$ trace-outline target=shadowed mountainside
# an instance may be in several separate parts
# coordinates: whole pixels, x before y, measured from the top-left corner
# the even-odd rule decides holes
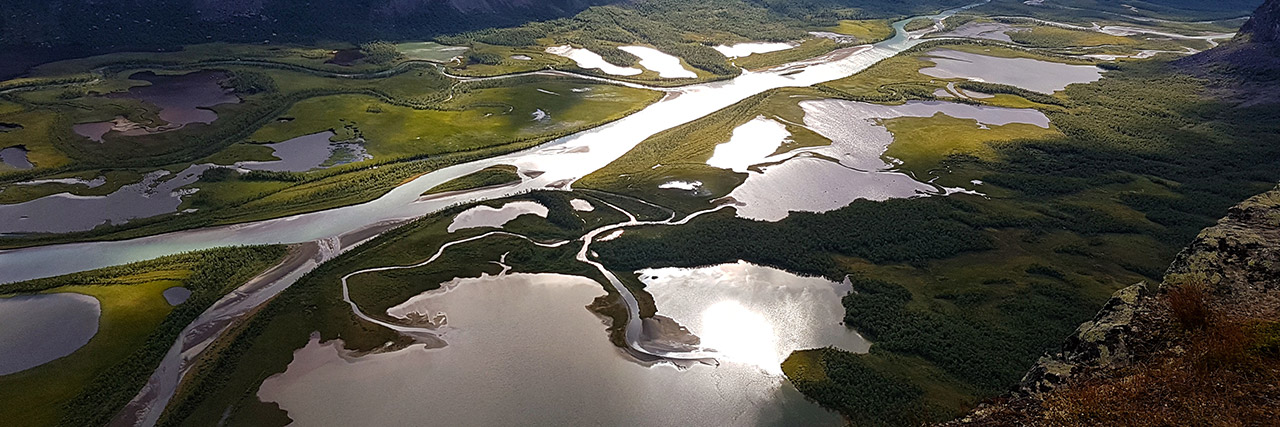
[[[35,64],[61,59],[126,50],[171,50],[185,44],[212,42],[310,42],[328,40],[359,42],[380,39],[429,39],[435,36],[484,28],[520,25],[526,22],[571,16],[591,6],[614,3],[620,0],[313,0],[305,2],[281,0],[67,0],[50,2],[42,0],[7,0],[0,3],[0,79],[16,76]]]
[[[1280,0],[1267,0],[1242,27],[1234,39],[1218,47],[1177,61],[1175,65],[1184,72],[1210,80],[1210,85],[1221,97],[1237,100],[1244,104],[1261,104],[1274,103],[1280,99]]]
[[[1140,283],[1117,291],[1093,320],[1084,323],[1067,339],[1060,353],[1044,357],[1034,366],[1011,395],[980,406],[968,416],[948,425],[1275,425],[1280,422],[1280,312],[1280,188],[1252,198],[1232,208],[1217,225],[1206,229],[1178,256],[1159,285]]]
[[[1280,187],[1237,204],[1218,224],[1202,231],[1176,258],[1160,284],[1140,283],[1117,291],[1098,314],[1068,337],[1059,352],[1041,358],[1010,394],[979,406],[969,415],[946,425],[1280,425],[1280,298]],[[1230,43],[1174,63],[1178,70],[1209,80],[1210,96],[1227,99],[1242,107],[1276,103],[1280,88],[1277,82],[1280,69],[1280,0],[1267,0]]]
[[[1272,44],[1280,42],[1280,1],[1273,0],[1269,0],[1259,7],[1252,18],[1242,26],[1240,33],[1241,37],[1245,37],[1250,41],[1257,43],[1270,43]]]
[[[135,46],[141,42],[154,47],[210,41],[307,41],[320,39],[358,41],[379,38],[428,38],[435,35],[486,27],[516,25],[529,21],[569,16],[593,5],[612,3],[617,0],[315,0],[303,3],[281,0],[117,0],[113,1],[73,0],[50,2],[35,0],[11,0],[0,6],[0,44],[11,46],[52,45]]]

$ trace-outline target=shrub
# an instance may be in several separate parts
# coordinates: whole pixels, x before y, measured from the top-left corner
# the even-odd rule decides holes
[[[1184,284],[1173,288],[1169,290],[1167,297],[1171,311],[1179,325],[1188,330],[1201,329],[1209,324],[1209,309],[1207,305],[1207,295],[1205,287],[1200,284]]]
[[[365,60],[371,63],[378,64],[386,64],[401,58],[403,56],[395,46],[394,44],[383,41],[376,41],[363,44],[360,47],[361,52],[366,56]]]

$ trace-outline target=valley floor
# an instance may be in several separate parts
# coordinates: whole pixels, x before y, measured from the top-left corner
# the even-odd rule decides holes
[[[905,425],[948,421],[1017,385],[1028,367],[1131,284],[1167,282],[1142,303],[1161,307],[1187,287],[1205,307],[1172,307],[1164,328],[1193,352],[1187,359],[1146,352],[1166,368],[1122,372],[1128,378],[1189,388],[1206,375],[1226,372],[1259,387],[1271,374],[1274,326],[1225,315],[1219,292],[1171,282],[1203,279],[1210,252],[1181,252],[1235,228],[1210,228],[1231,206],[1280,182],[1280,120],[1273,105],[1221,96],[1221,87],[1173,61],[1226,42],[1238,21],[1188,22],[1191,10],[1079,10],[1071,0],[1044,6],[1001,0],[914,19],[890,12],[824,22],[756,9],[733,10],[698,23],[684,21],[731,1],[719,0],[686,9],[595,7],[577,17],[396,45],[268,46],[209,44],[161,54],[123,53],[44,64],[0,88],[0,282],[4,298],[72,291],[97,298],[102,308],[98,335],[65,357],[0,378],[10,397],[0,412],[39,425],[85,425],[125,419],[160,425],[277,425],[341,415],[433,391],[406,371],[437,372],[449,358],[486,390],[519,389],[483,399],[553,409],[544,422],[572,413],[608,424],[635,404],[671,406],[677,416],[699,401],[742,416],[740,424]],[[1022,394],[976,415],[1078,422],[1129,421],[1118,407],[1137,390],[1090,379],[1042,395]],[[235,318],[211,320],[194,348],[177,335],[226,295],[285,258],[285,242],[312,252],[271,275],[268,298],[243,290]],[[598,333],[600,357],[574,363],[574,375],[546,375],[516,366],[561,367],[576,339],[554,334],[557,324]],[[579,402],[547,402],[530,385],[594,392]],[[142,387],[172,362],[176,344],[182,367],[168,388]],[[1269,221],[1269,195],[1233,209]],[[458,401],[451,420],[502,412]],[[177,285],[191,291],[185,303],[164,305],[160,293]],[[522,353],[480,350],[495,338],[518,343]],[[631,390],[609,390],[594,378],[632,377]],[[382,378],[381,382],[336,384],[335,378]],[[363,58],[339,65],[335,55],[359,51]],[[1200,320],[1182,318],[1181,309],[1204,313]],[[699,412],[709,424],[728,414]],[[377,413],[384,422],[412,415]]]

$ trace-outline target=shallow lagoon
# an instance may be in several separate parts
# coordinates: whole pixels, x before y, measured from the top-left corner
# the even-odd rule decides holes
[[[606,74],[624,76],[634,76],[642,73],[642,70],[632,67],[620,67],[607,62],[598,54],[587,49],[575,48],[568,45],[561,46],[549,47],[545,51],[552,54],[565,57],[575,61],[579,67],[586,69],[598,69]]]
[[[639,65],[649,70],[657,72],[661,78],[697,78],[697,74],[684,67],[684,66],[679,58],[660,51],[656,49],[644,46],[622,46],[619,49],[632,54],[640,58]]]
[[[759,53],[766,53],[790,49],[796,46],[790,43],[776,42],[751,42],[749,43],[740,43],[732,45],[718,45],[713,48],[728,58],[733,59]]]
[[[779,155],[760,156],[775,151],[790,135],[780,123],[770,119],[758,118],[736,129],[730,141],[719,146],[708,165],[749,173],[745,182],[729,194],[730,201],[736,205],[738,216],[759,220],[776,221],[795,211],[820,212],[838,209],[857,199],[879,200],[946,194],[962,190],[938,187],[894,170],[891,160],[882,157],[894,137],[877,121],[900,117],[930,117],[936,114],[975,120],[981,125],[1003,125],[1013,123],[1025,123],[1047,128],[1050,120],[1038,110],[989,107],[937,101],[914,101],[895,106],[838,100],[811,100],[798,103],[805,113],[803,125],[832,141],[830,146],[803,148]],[[722,155],[722,150],[732,151],[734,156]]]
[[[208,108],[216,105],[239,102],[239,98],[232,94],[230,90],[221,86],[220,82],[228,77],[227,73],[215,71],[198,71],[180,75],[160,75],[150,72],[143,72],[132,75],[129,79],[149,81],[151,85],[130,88],[126,93],[108,95],[108,97],[129,98],[137,99],[160,107],[159,117],[170,124],[183,125],[193,123],[211,123],[217,118],[217,114]]]
[[[227,73],[216,71],[200,71],[179,75],[159,75],[148,71],[132,74],[129,79],[148,81],[150,85],[130,88],[127,92],[110,94],[106,97],[135,99],[160,107],[158,117],[168,124],[150,128],[121,117],[111,121],[78,124],[73,126],[73,131],[95,142],[102,142],[105,135],[113,131],[125,136],[134,136],[166,132],[179,129],[193,123],[213,123],[218,116],[210,107],[223,104],[240,102],[239,98],[219,83],[228,77]]]
[[[703,346],[714,349],[724,355],[722,360],[753,365],[772,375],[781,375],[781,362],[794,350],[832,346],[859,353],[868,351],[870,344],[854,331],[841,325],[845,310],[839,300],[853,288],[845,283],[835,283],[820,277],[801,277],[781,270],[740,262],[697,268],[662,268],[641,270],[637,273],[654,299],[659,314],[675,319],[700,338]]]
[[[935,67],[922,68],[919,73],[938,78],[962,78],[993,83],[1010,85],[1041,93],[1049,94],[1063,89],[1072,83],[1088,83],[1101,79],[1102,69],[1091,65],[1074,65],[1023,58],[1002,58],[952,50],[942,49],[929,52],[927,59],[935,63]]]
[[[500,209],[482,205],[471,208],[457,215],[447,229],[450,233],[462,229],[485,227],[501,227],[510,221],[522,215],[531,214],[545,218],[549,212],[548,208],[536,202],[530,201],[517,201],[504,204]]]
[[[293,138],[282,142],[264,145],[273,150],[273,155],[280,160],[270,161],[248,161],[235,163],[237,167],[252,170],[303,172],[323,167],[357,162],[372,158],[358,142],[333,142],[329,140],[335,135],[332,130]]]
[[[441,329],[446,346],[430,350],[417,346],[390,353],[355,357],[330,344],[314,340],[297,352],[288,370],[265,381],[258,393],[263,401],[279,403],[299,425],[421,423],[423,419],[442,425],[841,425],[841,418],[804,399],[786,380],[772,362],[794,349],[836,345],[855,351],[866,351],[865,341],[840,324],[839,297],[846,287],[822,279],[802,278],[768,268],[740,263],[696,269],[657,269],[638,272],[654,291],[660,311],[704,335],[704,344],[719,344],[728,352],[720,366],[696,365],[684,371],[668,365],[646,366],[632,361],[608,341],[603,320],[584,308],[604,292],[598,283],[581,277],[550,274],[517,274],[458,280],[443,288],[414,298],[414,309],[448,319]]]
[[[1007,24],[995,22],[968,22],[946,33],[939,34],[939,36],[954,37],[979,38],[1012,43],[1012,38],[1007,34],[1012,31],[1020,31],[1020,29]]]
[[[775,151],[791,136],[783,124],[777,121],[760,116],[736,128],[733,132],[729,141],[716,146],[712,156],[706,163],[714,167],[732,170],[736,172],[745,173],[750,166],[769,161]]]
[[[212,165],[194,165],[176,174],[163,170],[153,172],[146,175],[141,182],[126,185],[106,196],[79,196],[68,193],[59,193],[22,203],[0,206],[0,234],[12,233],[65,232],[90,230],[99,225],[124,223],[132,219],[143,218],[176,212],[186,192],[179,188],[195,182],[203,171]],[[77,212],[76,216],[58,213],[69,211]]]
[[[96,297],[70,292],[0,298],[0,376],[25,370],[68,355],[85,345],[97,333],[101,306]]]
[[[0,149],[0,165],[18,169],[31,169],[35,166],[29,160],[27,155],[28,151],[22,146],[14,146]]]

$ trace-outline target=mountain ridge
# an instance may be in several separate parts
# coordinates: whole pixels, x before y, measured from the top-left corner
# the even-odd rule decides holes
[[[1280,42],[1280,1],[1276,0],[1266,0],[1254,13],[1250,20],[1245,23],[1241,28],[1239,32],[1238,38],[1244,37],[1249,41],[1257,43],[1273,43]]]
[[[166,46],[213,41],[244,42],[278,42],[328,40],[361,41],[377,39],[426,39],[439,35],[489,27],[518,25],[526,22],[570,16],[592,6],[616,3],[621,0],[309,0],[301,4],[284,0],[131,0],[106,3],[98,0],[66,0],[55,2],[32,0],[12,0],[0,6],[0,46],[63,46],[88,45],[97,47],[132,46],[144,43],[150,46]],[[140,43],[138,34],[146,34],[145,41]]]

